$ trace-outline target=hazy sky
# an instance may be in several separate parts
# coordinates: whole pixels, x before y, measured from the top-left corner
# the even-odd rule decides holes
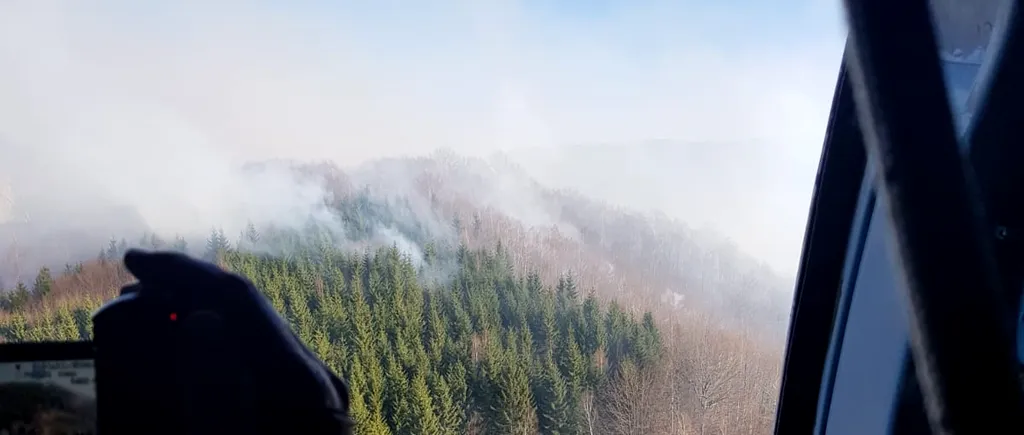
[[[196,209],[221,201],[238,186],[210,189],[226,178],[228,162],[272,157],[327,158],[348,166],[377,156],[426,153],[440,146],[467,153],[594,142],[628,143],[652,139],[765,143],[772,151],[736,154],[736,164],[794,180],[764,202],[762,213],[782,223],[749,250],[785,270],[797,261],[766,247],[786,245],[785,255],[796,256],[844,40],[838,1],[608,0],[268,1],[1,0],[0,5],[0,177],[33,181],[26,195],[57,203],[69,214],[98,191],[120,203],[144,204],[142,215],[167,218],[169,210]]]

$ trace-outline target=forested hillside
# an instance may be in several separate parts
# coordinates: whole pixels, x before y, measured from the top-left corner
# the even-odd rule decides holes
[[[781,356],[777,330],[786,324],[775,277],[738,254],[701,238],[677,221],[612,207],[569,192],[544,189],[508,163],[464,159],[442,154],[430,158],[383,161],[349,172],[330,165],[294,165],[285,161],[265,164],[292,166],[297,178],[324,186],[324,205],[332,219],[307,218],[302,224],[224,223],[241,231],[214,230],[202,238],[151,234],[112,241],[91,258],[20,274],[16,284],[8,284],[0,314],[0,337],[12,341],[86,338],[90,313],[131,279],[117,261],[128,246],[179,250],[207,258],[251,278],[306,341],[332,368],[351,381],[359,433],[557,433],[561,434],[766,433],[771,429]]]
[[[408,211],[400,222],[413,218],[433,234],[447,235],[448,222],[457,221],[455,238],[466,240],[471,246],[487,246],[504,240],[517,269],[535,268],[549,282],[568,269],[578,272],[583,286],[636,309],[659,309],[673,316],[685,310],[711,314],[718,323],[742,330],[781,348],[787,324],[792,292],[791,279],[783,279],[762,263],[741,252],[723,237],[697,230],[663,214],[645,213],[599,201],[574,191],[545,188],[513,162],[500,156],[488,160],[467,158],[439,152],[430,158],[381,160],[353,172],[352,180],[380,195],[401,195]]]

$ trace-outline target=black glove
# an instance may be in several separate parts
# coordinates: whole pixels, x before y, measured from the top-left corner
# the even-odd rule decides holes
[[[352,429],[352,421],[348,415],[349,397],[347,385],[335,375],[300,341],[287,324],[247,279],[178,253],[148,253],[132,249],[123,259],[127,268],[140,282],[125,288],[122,293],[138,292],[140,296],[168,301],[179,309],[174,315],[179,325],[179,364],[185,386],[188,432],[274,433],[349,434]]]

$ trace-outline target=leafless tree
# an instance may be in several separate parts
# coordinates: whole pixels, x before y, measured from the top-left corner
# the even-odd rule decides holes
[[[597,405],[593,391],[588,389],[581,394],[580,401],[580,411],[584,424],[584,429],[588,435],[595,435],[598,418]]]
[[[733,398],[737,392],[736,383],[740,378],[742,363],[742,343],[733,336],[714,327],[710,320],[705,317],[686,328],[685,332],[677,336],[681,359],[676,367],[676,373],[689,389],[700,435],[704,435],[709,422],[716,416],[716,411]]]
[[[638,366],[628,361],[619,366],[617,374],[604,394],[602,412],[602,426],[605,433],[620,435],[643,435],[664,433],[666,428],[664,413],[664,391],[655,368]]]

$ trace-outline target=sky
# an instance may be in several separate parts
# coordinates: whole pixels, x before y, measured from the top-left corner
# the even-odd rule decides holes
[[[733,155],[735,167],[763,171],[765,177],[791,180],[745,208],[721,211],[751,217],[733,237],[739,245],[789,274],[794,271],[845,36],[838,2],[821,0],[741,1],[709,0],[592,0],[256,1],[0,0],[0,178],[20,186],[19,199],[54,205],[67,217],[82,213],[99,195],[113,204],[132,204],[147,220],[173,227],[183,211],[210,207],[228,197],[258,197],[230,179],[229,163],[265,158],[330,159],[346,167],[378,157],[427,153],[441,147],[476,155],[526,148],[561,150],[564,146],[592,143],[634,144],[655,139],[694,143],[757,144],[768,149]],[[756,219],[771,216],[769,230]],[[658,201],[674,201],[660,193]]]

